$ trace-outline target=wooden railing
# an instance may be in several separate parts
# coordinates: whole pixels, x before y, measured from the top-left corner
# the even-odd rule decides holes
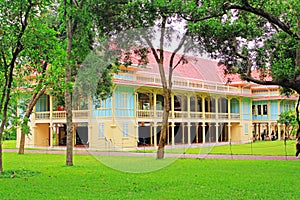
[[[250,89],[246,89],[244,88],[240,90],[236,87],[226,85],[221,83],[205,82],[200,80],[194,79],[186,79],[182,78],[174,77],[172,83],[174,87],[186,88],[193,89],[199,89],[206,90],[209,92],[213,92],[232,93],[247,94],[251,94]],[[146,83],[150,83],[161,84],[161,80],[160,77],[154,74],[138,74],[132,77],[134,81],[137,81]],[[120,77],[115,77],[121,79],[126,79],[126,77],[123,78],[119,76]]]
[[[89,115],[89,111],[87,110],[74,110],[72,111],[73,115],[73,119],[88,119]],[[35,115],[35,120],[50,120],[50,111],[45,111],[47,112],[36,112]],[[52,114],[52,120],[62,120],[66,119],[66,111],[53,111]]]
[[[174,111],[174,118],[177,119],[188,119],[186,118],[195,119],[207,119],[229,119],[229,114],[227,113],[217,113],[207,112],[203,114],[202,112],[192,112],[188,113],[187,111]],[[154,112],[154,110],[137,110],[137,118],[149,119],[158,118],[162,118],[163,114],[163,110],[158,110]],[[87,110],[78,110],[74,111],[73,109],[73,119],[88,119],[89,115],[89,111]],[[50,111],[45,111],[47,112],[36,112],[35,115],[35,120],[50,120]],[[66,112],[64,111],[53,111],[52,114],[52,120],[65,120],[66,118]],[[240,114],[238,113],[230,113],[230,119],[240,119]],[[169,113],[169,118],[172,118],[172,112]]]
[[[51,119],[50,118],[50,112],[36,112],[35,116],[35,120]]]
[[[193,119],[204,119],[205,116],[205,119],[229,119],[229,114],[227,113],[219,113],[207,112],[203,114],[202,112],[192,112],[188,113],[187,111],[174,111],[174,118],[177,119],[183,118],[186,119],[188,118]],[[138,110],[137,113],[137,118],[149,119],[158,118],[162,118],[163,111],[159,110],[159,111],[154,112],[154,110]],[[230,113],[230,119],[240,119],[240,116],[242,116],[238,113]],[[173,117],[172,116],[172,112],[169,113],[169,118]]]

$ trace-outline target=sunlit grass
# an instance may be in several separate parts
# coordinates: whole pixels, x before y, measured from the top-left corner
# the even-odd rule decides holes
[[[294,192],[298,190],[298,178],[300,174],[298,160],[289,161],[237,160],[191,159],[179,159],[167,166],[153,172],[133,174],[115,170],[103,164],[90,155],[74,155],[74,167],[65,167],[65,155],[37,154],[31,154],[19,155],[16,153],[4,153],[4,170],[11,171],[15,171],[19,170],[23,171],[38,172],[32,176],[18,177],[14,176],[10,177],[0,178],[0,195],[1,199],[123,199],[223,199],[296,199],[300,198]],[[146,157],[141,160],[150,159],[153,165],[161,161],[150,157]],[[127,163],[133,163],[136,158],[128,157],[120,157],[120,159],[128,159]],[[140,163],[136,162],[137,167]]]
[[[223,154],[246,155],[271,155],[286,156],[284,155],[291,156],[295,156],[295,140],[288,140],[285,142],[276,140],[278,141],[258,141],[251,143],[243,144],[239,144],[213,145],[213,144],[197,148],[195,148],[190,145],[186,145],[185,148],[169,148],[171,147],[166,148],[166,153],[175,153],[198,154]],[[147,153],[152,153],[157,151],[155,150],[140,150],[136,152]]]
[[[4,140],[2,144],[2,148],[5,149],[16,149],[16,140]]]

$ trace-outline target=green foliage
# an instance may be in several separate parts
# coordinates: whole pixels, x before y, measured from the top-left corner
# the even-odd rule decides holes
[[[298,126],[298,123],[296,119],[296,114],[294,110],[287,110],[289,111],[285,111],[281,113],[280,112],[279,119],[276,121],[279,123],[284,124],[286,125],[286,129],[289,135],[290,134],[296,134],[295,128],[299,127]]]
[[[1,79],[8,81],[7,71],[10,65],[14,67],[14,73],[12,81],[12,87],[13,91],[9,101],[7,127],[13,131],[6,130],[14,133],[13,127],[20,125],[22,130],[29,134],[29,127],[27,126],[28,118],[20,119],[24,117],[25,111],[31,98],[31,94],[37,93],[46,85],[47,88],[53,88],[62,87],[60,83],[63,79],[63,72],[65,60],[65,53],[57,37],[58,33],[52,26],[52,21],[48,19],[52,10],[47,10],[53,1],[45,1],[34,3],[20,0],[6,3],[2,2],[0,15],[2,16],[1,34],[0,37],[1,42],[0,49],[0,57],[3,58],[0,63],[1,72],[5,72],[0,74]],[[19,54],[15,54],[16,48],[20,48]],[[17,117],[16,109],[18,108],[21,112]],[[0,98],[4,96],[6,92],[0,94]],[[11,26],[12,22],[16,26]],[[21,17],[22,21],[19,19]]]
[[[279,123],[287,125],[285,126],[295,125],[297,124],[296,120],[295,111],[293,110],[287,110],[289,111],[285,111],[281,113],[280,112],[279,119],[276,121]]]
[[[120,55],[114,54],[111,52],[105,52],[101,53],[97,48],[93,51],[89,53],[86,57],[81,66],[76,79],[75,87],[73,93],[74,101],[78,101],[79,98],[87,96],[90,96],[96,99],[104,100],[111,96],[112,92],[113,83],[112,78],[112,72],[117,72],[118,68],[116,64]]]
[[[217,0],[205,2],[199,7],[190,7],[191,11],[203,13],[195,17],[194,15],[189,16],[189,22],[188,27],[212,58],[217,59],[227,67],[226,73],[239,73],[243,79],[252,81],[263,84],[273,84],[292,89],[300,92],[298,81],[300,72],[300,67],[296,63],[296,50],[299,50],[300,42],[299,32],[300,28],[298,22],[299,21],[300,5],[298,0],[284,1],[255,1],[249,0],[243,1],[235,0],[231,1]],[[261,76],[251,76],[248,72],[255,70],[259,71]],[[265,81],[274,81],[269,83]]]
[[[15,126],[11,126],[13,127],[7,127],[4,131],[2,137],[4,142],[5,139],[6,140],[16,140],[16,137],[17,131]]]

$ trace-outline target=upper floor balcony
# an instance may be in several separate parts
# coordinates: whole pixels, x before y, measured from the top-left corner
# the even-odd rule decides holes
[[[180,119],[187,121],[185,120],[231,120],[233,121],[240,120],[241,116],[239,113],[226,113],[206,112],[197,112],[177,111],[173,111],[175,112],[170,111],[169,115],[169,119],[181,120]],[[152,121],[150,120],[156,119],[154,120],[162,119],[163,114],[162,110],[153,111],[155,110],[137,110],[137,120],[147,120]]]
[[[219,93],[223,93],[228,94],[226,93],[239,94],[241,95],[246,94],[251,94],[251,91],[249,87],[240,87],[240,88],[227,85],[217,82],[212,82],[204,81],[196,79],[189,79],[182,77],[173,77],[172,85],[174,89],[186,89],[191,91],[196,90]],[[126,80],[135,81],[135,82],[147,85],[148,84],[154,85],[161,86],[161,77],[155,74],[147,73],[132,74],[128,73],[118,73],[120,74],[115,74],[115,79]]]
[[[61,122],[65,122],[66,120],[66,111],[45,111],[41,112],[35,112],[33,115],[34,120],[37,121],[41,121],[39,122],[45,121],[50,122],[48,121]],[[73,110],[72,115],[73,113],[73,120],[76,121],[87,121],[89,118],[89,110]]]
[[[199,112],[174,111],[169,113],[169,119],[173,119],[178,120],[182,119],[185,120],[217,120],[215,119],[224,120],[239,120],[241,116],[239,113],[221,113],[205,112],[207,113]],[[49,112],[51,111],[46,111],[44,112],[38,112],[34,113],[33,117],[36,122],[51,122],[49,121],[58,122],[66,122],[66,111],[57,111]],[[158,120],[162,119],[163,113],[162,109],[158,111],[150,110],[137,110],[136,112],[136,116],[137,120]],[[73,120],[76,121],[87,121],[89,118],[89,113],[91,113],[87,110],[74,110],[73,113]]]

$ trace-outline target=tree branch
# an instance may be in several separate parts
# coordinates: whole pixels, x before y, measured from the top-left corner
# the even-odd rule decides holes
[[[170,60],[170,69],[173,73],[173,71],[178,65],[184,56],[181,57],[177,64],[176,64],[174,68],[173,67],[173,61],[175,56],[182,47],[183,46],[187,36],[188,32],[187,30],[184,35],[181,39],[180,43],[179,44],[175,50],[172,54]]]
[[[148,45],[149,45],[152,52],[154,56],[157,63],[161,62],[160,61],[160,59],[156,51],[156,50],[153,45],[149,38],[147,36],[143,39],[145,39]]]
[[[183,54],[177,63],[176,63],[172,70],[173,72],[176,68],[180,63],[180,62],[184,60],[184,56]]]
[[[224,9],[223,12],[218,14],[215,14],[207,16],[200,18],[188,18],[182,14],[178,13],[180,16],[181,17],[185,20],[191,22],[195,22],[207,20],[213,18],[221,17],[226,14],[226,12]]]
[[[262,17],[268,20],[271,24],[275,24],[276,25],[282,30],[294,38],[298,40],[300,40],[300,36],[299,36],[295,33],[292,31],[290,26],[282,22],[276,17],[260,8],[255,8],[249,5],[250,4],[246,1],[242,1],[244,2],[244,5],[242,6],[233,4],[225,3],[223,6],[223,10],[230,10],[234,9],[246,11],[257,15]]]

